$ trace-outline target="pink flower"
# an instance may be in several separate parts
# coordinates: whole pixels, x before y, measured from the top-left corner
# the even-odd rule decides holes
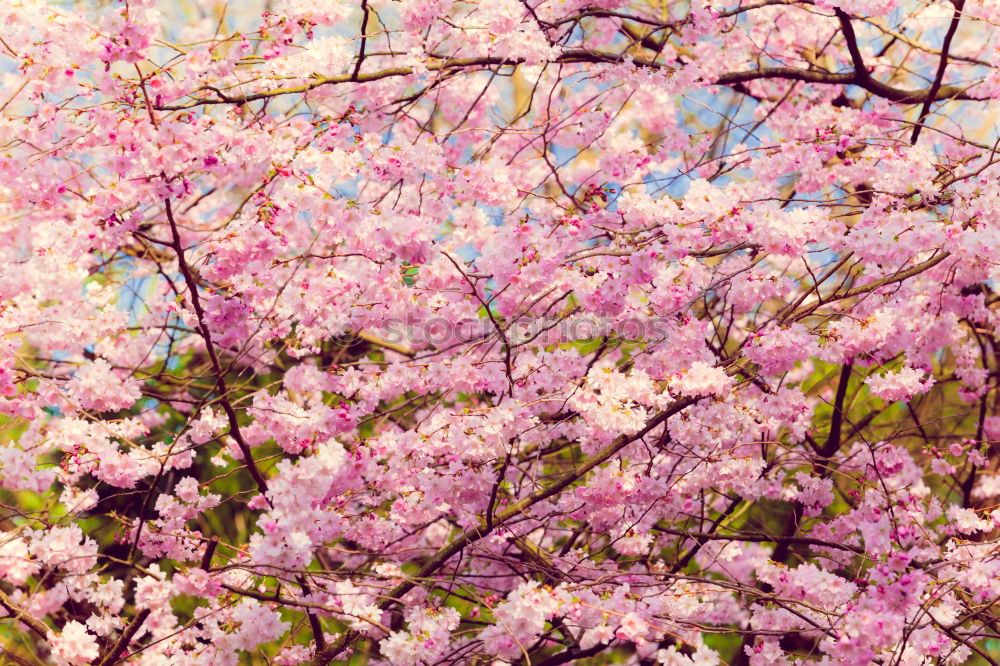
[[[935,382],[933,377],[925,377],[925,373],[914,368],[906,366],[895,372],[888,372],[883,375],[870,375],[865,381],[874,395],[888,401],[907,401],[915,395],[928,391]]]
[[[140,397],[139,382],[131,377],[123,379],[112,369],[108,362],[100,357],[81,367],[69,385],[70,394],[77,399],[83,408],[100,412],[118,410],[130,407]]]
[[[645,645],[646,641],[645,636],[649,629],[649,625],[639,617],[633,613],[628,613],[621,620],[619,626],[615,632],[615,636],[619,639],[632,642],[639,646]]]
[[[86,631],[86,626],[76,621],[70,620],[59,634],[49,633],[47,639],[52,649],[52,654],[58,664],[66,664],[74,666],[88,664],[99,656],[99,652],[96,637]]]
[[[990,416],[985,418],[984,423],[984,433],[990,440],[1000,440],[1000,416]]]
[[[681,394],[693,396],[702,396],[722,394],[733,385],[734,380],[721,369],[700,361],[696,361],[686,371],[682,371],[679,377],[671,382],[671,388]]]

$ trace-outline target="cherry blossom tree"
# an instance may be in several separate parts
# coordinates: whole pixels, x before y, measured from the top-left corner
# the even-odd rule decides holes
[[[11,0],[0,5],[0,641],[4,661],[19,664],[390,664],[609,664],[706,666],[994,664],[1000,659],[1000,390],[1000,130],[1000,4],[993,0],[378,0],[81,1]]]

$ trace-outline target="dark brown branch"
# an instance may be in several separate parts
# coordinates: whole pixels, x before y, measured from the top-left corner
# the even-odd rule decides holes
[[[940,263],[951,254],[946,251],[940,251],[927,260],[908,269],[899,271],[858,287],[854,287],[839,295],[833,295],[816,303],[808,305],[798,309],[786,317],[782,317],[781,321],[794,321],[810,315],[822,306],[833,302],[843,300],[872,292],[884,286],[901,282],[918,275]]]
[[[103,657],[98,661],[98,666],[110,666],[120,661],[120,656],[127,648],[131,640],[141,627],[150,614],[152,609],[146,608],[137,614],[135,618],[126,626],[118,640],[110,646]]]
[[[184,250],[173,213],[171,201],[168,197],[165,201],[165,209],[172,236],[170,246],[176,254],[179,268],[190,293],[192,303],[198,322],[198,329],[205,342],[206,348],[216,379],[216,387],[219,393],[219,402],[226,414],[230,428],[230,433],[240,449],[249,472],[261,493],[270,504],[267,494],[267,485],[253,458],[250,447],[242,436],[236,413],[228,397],[229,391],[225,378],[225,372],[218,358],[211,336],[211,332],[205,321],[205,315],[200,299],[197,282],[185,258]]]
[[[751,70],[723,74],[707,85],[733,85],[759,79],[781,79],[833,85],[857,85],[878,96],[897,102],[919,103],[929,99],[933,101],[946,99],[965,100],[980,99],[968,95],[966,87],[942,86],[932,95],[931,89],[904,90],[878,82],[862,69],[847,73],[833,73],[784,67],[764,67]],[[218,89],[211,89],[219,97],[196,99],[187,103],[155,106],[156,110],[182,110],[204,105],[227,104],[244,104],[252,101],[291,94],[302,94],[323,86],[350,83],[366,83],[388,78],[408,76],[414,73],[413,67],[394,67],[375,72],[326,77],[316,76],[303,85],[232,96]],[[428,71],[472,70],[501,65],[517,66],[524,61],[502,57],[484,56],[480,57],[446,59],[425,66]],[[626,54],[578,49],[568,49],[552,61],[560,64],[585,63],[597,64],[601,63],[620,64]],[[669,69],[666,64],[643,58],[633,58],[633,64],[640,67],[660,69]]]
[[[31,662],[5,647],[0,646],[0,656],[4,657],[21,666],[34,666]]]
[[[321,650],[325,647],[326,643],[322,626],[317,615],[309,610],[305,610],[307,618],[316,643],[316,649]],[[302,590],[304,595],[309,596],[312,592],[305,575],[298,575],[297,580]]]
[[[852,371],[852,364],[848,361],[842,367],[834,403],[829,434],[827,440],[819,453],[824,464],[841,448],[841,432],[844,415],[844,404],[847,390]]]
[[[45,623],[36,618],[20,607],[2,590],[0,590],[0,607],[2,607],[7,611],[9,618],[15,621],[24,623],[35,633],[44,640],[47,640],[47,636],[50,630]]]
[[[742,533],[734,534],[722,534],[702,532],[695,532],[681,529],[652,526],[652,530],[662,533],[688,537],[697,540],[712,540],[759,543],[787,543],[797,545],[808,545],[831,548],[853,552],[860,555],[864,555],[864,549],[842,543],[808,537]]]
[[[367,4],[367,0],[362,0],[362,5],[363,17],[360,31],[361,35],[361,39],[358,58],[351,78],[354,81],[358,81],[358,78],[362,64],[365,58],[365,53],[367,38],[367,28],[369,17],[369,12]]]
[[[585,659],[596,655],[609,647],[607,644],[601,643],[585,649],[579,648],[574,648],[549,657],[537,663],[536,666],[557,666],[563,664],[574,662],[580,659]]]
[[[913,130],[910,141],[911,145],[916,143],[922,128],[925,119],[929,113],[931,105],[943,81],[948,62],[950,48],[952,40],[960,22],[964,0],[953,0],[954,12],[947,32],[942,43],[941,56],[935,78],[930,88],[929,93],[923,104],[921,111]]]
[[[206,571],[210,571],[212,558],[219,543],[218,537],[212,537],[207,544],[201,562],[201,568]]]

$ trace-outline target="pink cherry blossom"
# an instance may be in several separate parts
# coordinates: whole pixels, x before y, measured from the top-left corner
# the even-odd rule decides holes
[[[897,371],[891,371],[881,375],[871,375],[865,380],[871,389],[872,394],[889,401],[908,400],[917,394],[927,391],[934,384],[934,379],[926,377],[925,373],[911,367],[905,367]]]
[[[75,666],[90,664],[99,654],[97,641],[94,635],[89,633],[84,625],[76,621],[69,621],[58,635],[49,634],[48,640],[52,648],[52,654],[57,663]]]
[[[643,2],[636,0],[309,0],[66,2],[0,2],[0,506],[0,609],[4,657],[15,663],[373,665],[660,663],[675,666],[917,666],[996,661],[1000,634],[1000,462],[1000,166],[993,102],[1000,97],[1000,11],[993,3],[830,0]]]

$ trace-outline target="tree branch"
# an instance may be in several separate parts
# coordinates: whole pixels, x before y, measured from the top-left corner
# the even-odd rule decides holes
[[[199,332],[204,340],[216,380],[220,403],[227,416],[230,428],[230,433],[240,449],[249,472],[261,493],[270,504],[267,494],[267,485],[253,458],[250,447],[242,436],[236,413],[228,397],[229,389],[225,380],[225,373],[219,360],[211,337],[211,333],[205,321],[205,314],[200,301],[197,282],[185,258],[183,246],[181,242],[176,221],[173,214],[171,201],[168,197],[165,201],[166,215],[171,229],[172,241],[169,245],[176,254],[179,267],[191,296],[191,300],[198,322]]]
[[[931,105],[942,83],[948,63],[949,53],[951,42],[960,22],[964,0],[953,0],[954,12],[947,32],[942,43],[941,56],[935,78],[929,90],[928,97],[924,101],[921,111],[913,130],[910,141],[911,145],[916,143],[921,131],[925,119],[929,113]]]
[[[495,516],[492,528],[483,523],[466,531],[437,551],[417,572],[395,587],[375,604],[381,611],[394,605],[421,580],[436,572],[452,557],[462,551],[468,546],[488,536],[496,528],[512,518],[521,514],[533,505],[557,494],[599,465],[607,461],[628,445],[640,439],[674,415],[698,401],[696,397],[686,397],[676,401],[669,407],[648,421],[640,431],[631,435],[621,435],[605,448],[583,464],[564,474],[551,484],[534,491]],[[360,634],[352,629],[341,634],[338,640],[316,653],[311,663],[314,666],[324,666],[329,663],[348,647]]]
[[[47,640],[47,637],[51,630],[44,622],[36,618],[20,607],[2,590],[0,590],[0,605],[8,612],[10,619],[21,622],[28,626],[31,630],[44,640]]]
[[[98,662],[98,666],[110,666],[120,661],[119,657],[127,648],[131,640],[141,627],[152,611],[150,608],[144,608],[135,617],[123,630],[121,635],[118,640],[109,647],[105,654]]]
[[[864,69],[848,73],[833,73],[784,67],[763,67],[757,69],[723,74],[705,85],[731,85],[759,79],[781,79],[833,85],[857,85],[876,95],[892,101],[918,103],[929,99],[935,101],[944,99],[971,100],[980,99],[967,95],[967,88],[956,86],[941,86],[937,89],[905,90],[886,85],[873,79]],[[258,100],[285,95],[306,93],[323,86],[350,83],[366,83],[388,78],[408,76],[416,72],[414,67],[394,67],[366,74],[362,73],[327,77],[313,77],[307,84],[235,96],[231,96],[218,89],[212,89],[219,98],[196,99],[186,103],[154,106],[158,110],[183,110],[205,105],[228,104],[239,105]],[[518,66],[523,60],[504,57],[483,56],[479,57],[444,59],[440,62],[428,64],[425,69],[432,72],[471,69],[502,65]],[[579,49],[567,49],[552,62],[561,64],[588,63],[621,64],[627,54]],[[670,69],[666,64],[643,58],[632,58],[633,65],[640,67],[658,69]]]

